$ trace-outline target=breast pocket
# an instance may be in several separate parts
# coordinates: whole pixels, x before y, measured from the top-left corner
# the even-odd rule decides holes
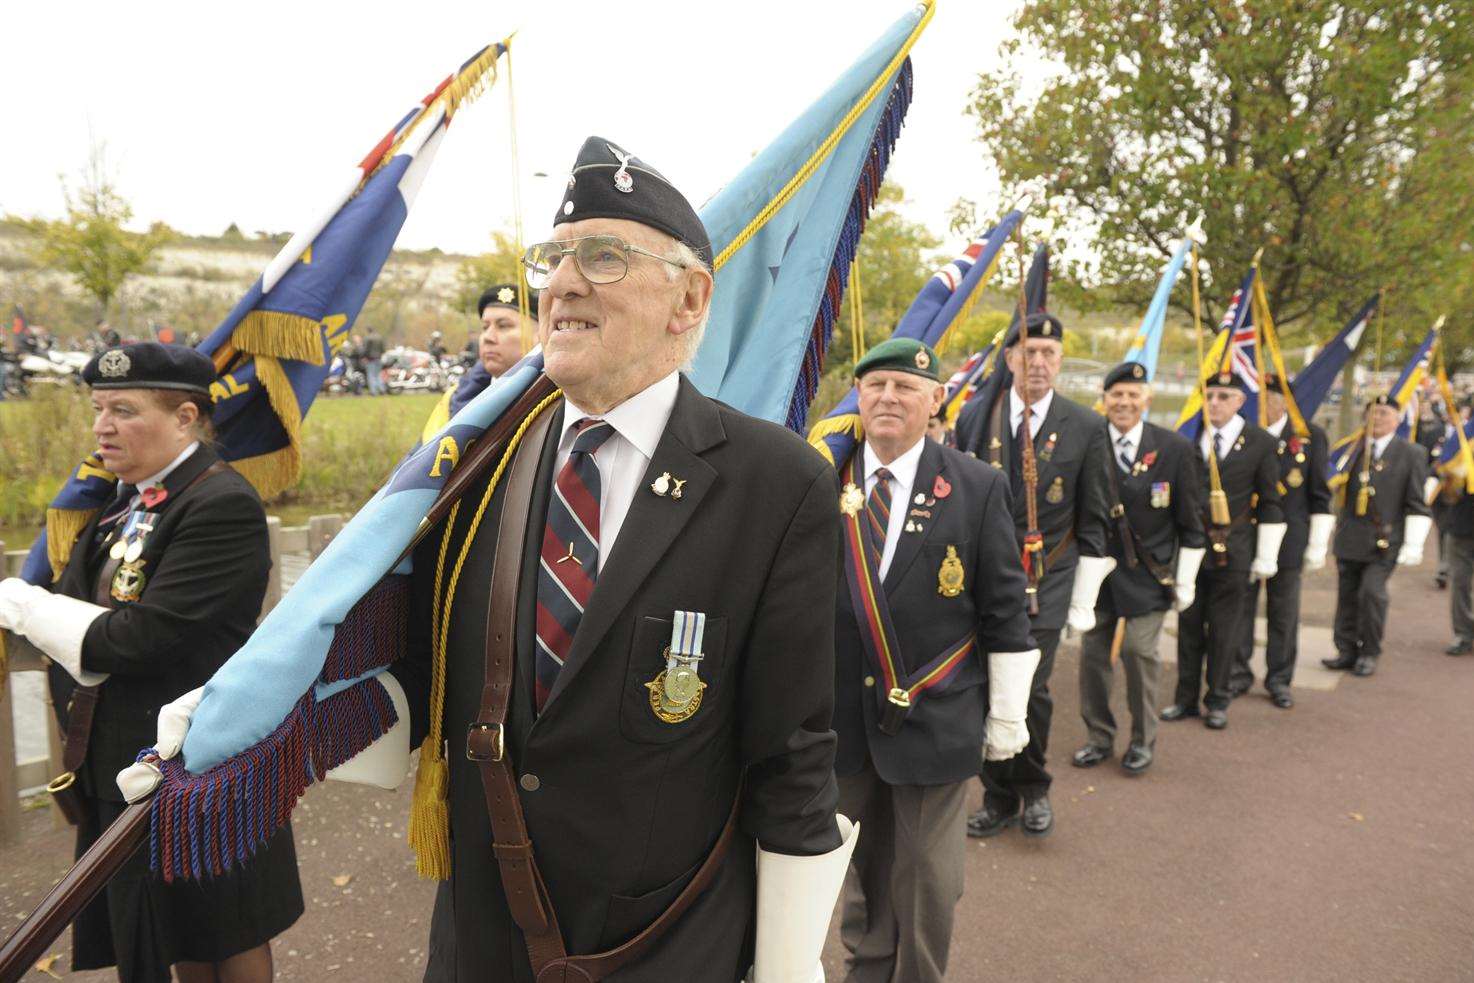
[[[717,715],[717,707],[729,698],[724,689],[731,684],[725,677],[725,618],[708,616],[705,627],[702,658],[695,668],[700,682],[699,693],[683,706],[670,703],[665,697],[660,673],[666,669],[666,651],[670,642],[672,619],[645,616],[637,623],[630,651],[620,710],[620,731],[628,740],[644,744],[665,744],[689,738],[710,729]]]

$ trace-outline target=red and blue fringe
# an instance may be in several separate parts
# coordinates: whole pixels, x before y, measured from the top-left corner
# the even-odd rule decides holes
[[[879,121],[840,235],[791,400],[786,425],[801,435],[807,434],[807,413],[817,393],[826,355],[847,285],[850,271],[870,210],[877,196],[912,98],[913,66],[908,57],[902,64]]]
[[[164,779],[151,805],[150,864],[168,882],[181,878],[199,880],[220,875],[246,860],[286,823],[305,788],[376,741],[396,723],[398,717],[384,687],[366,679],[319,702],[311,690],[302,696],[276,730],[262,741],[202,774],[190,774],[178,758],[158,763]],[[331,682],[352,678],[392,662],[403,653],[408,611],[408,577],[388,576],[353,607],[335,632],[320,681]]]

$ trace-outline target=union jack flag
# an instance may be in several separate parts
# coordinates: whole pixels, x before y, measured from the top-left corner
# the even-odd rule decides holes
[[[1251,301],[1253,285],[1257,270],[1252,267],[1241,285],[1232,296],[1219,329],[1230,330],[1229,370],[1243,380],[1248,391],[1256,395],[1260,388],[1256,360],[1257,329],[1253,322]]]

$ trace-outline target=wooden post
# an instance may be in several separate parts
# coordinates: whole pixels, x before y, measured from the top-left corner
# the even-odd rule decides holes
[[[20,830],[20,812],[18,770],[14,738],[13,695],[12,677],[7,671],[7,678],[0,680],[0,846],[8,846],[18,841]],[[1,644],[7,644],[15,637],[6,632],[6,639]]]
[[[313,561],[322,553],[343,527],[343,517],[337,514],[308,517],[308,551]]]
[[[279,601],[282,595],[281,552],[281,519],[276,516],[267,516],[271,568],[267,590],[263,600],[260,618],[264,618]]]

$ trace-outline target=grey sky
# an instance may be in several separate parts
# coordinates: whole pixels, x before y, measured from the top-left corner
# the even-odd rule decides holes
[[[548,229],[573,154],[591,132],[619,141],[657,166],[698,203],[709,197],[908,7],[904,0],[749,0],[736,4],[574,0],[558,3],[425,2],[408,4],[265,2],[234,6],[169,1],[140,5],[88,3],[6,5],[0,28],[12,41],[1,63],[0,108],[13,136],[0,180],[0,212],[57,216],[63,207],[57,175],[77,173],[93,139],[103,141],[139,223],[160,220],[189,233],[216,234],[235,221],[244,230],[292,231],[318,211],[349,169],[411,104],[482,44],[518,30],[513,49],[525,223],[530,237]],[[936,16],[913,50],[916,95],[888,175],[907,190],[909,214],[943,236],[948,253],[960,244],[945,234],[947,206],[961,195],[978,201],[984,214],[998,211],[997,183],[962,111],[978,71],[993,63],[1016,0],[940,0]],[[399,240],[401,246],[475,252],[486,248],[488,229],[511,227],[513,208],[505,78],[457,117]]]

